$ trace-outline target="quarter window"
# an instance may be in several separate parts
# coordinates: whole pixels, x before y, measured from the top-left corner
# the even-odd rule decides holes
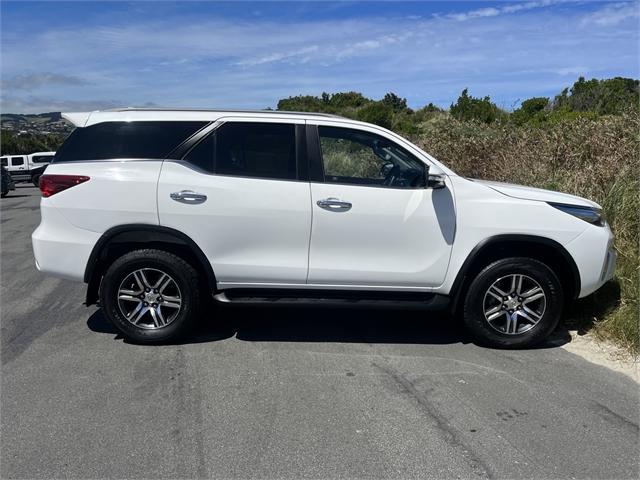
[[[33,163],[50,163],[54,156],[50,155],[40,155],[38,156],[33,156],[32,159]]]
[[[240,122],[223,124],[215,131],[215,173],[251,177],[292,180],[297,178],[296,157],[295,126],[291,124],[259,123]]]
[[[76,128],[70,135],[56,154],[55,161],[102,160],[100,159],[127,158],[164,159],[180,144],[198,130],[205,126],[207,122],[179,121],[140,121],[122,122],[106,122],[82,128]]]
[[[325,182],[399,188],[419,188],[425,186],[425,165],[419,160],[402,148],[383,137],[364,131],[334,127],[318,126],[323,164]]]

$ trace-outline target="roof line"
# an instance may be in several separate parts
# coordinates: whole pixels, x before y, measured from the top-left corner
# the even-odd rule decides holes
[[[273,114],[296,115],[309,115],[338,118],[347,118],[339,115],[319,112],[310,112],[262,109],[209,109],[187,108],[175,108],[131,107],[112,108],[111,109],[99,110],[96,112],[114,112],[137,111],[150,111],[185,112],[206,112],[229,113],[250,113]]]

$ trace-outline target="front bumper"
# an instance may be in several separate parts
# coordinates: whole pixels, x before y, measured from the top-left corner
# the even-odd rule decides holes
[[[579,271],[581,288],[578,297],[582,298],[597,290],[614,277],[617,258],[617,254],[613,246],[614,237],[608,225],[603,227],[590,226],[575,239],[565,246],[573,258]]]

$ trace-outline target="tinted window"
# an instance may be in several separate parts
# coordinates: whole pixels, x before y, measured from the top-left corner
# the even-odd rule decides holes
[[[33,163],[49,163],[53,159],[53,155],[36,155],[38,156],[33,156],[32,159]]]
[[[24,158],[22,157],[12,157],[11,160],[11,164],[14,166],[19,165],[23,165],[24,163]]]
[[[184,160],[197,167],[208,172],[213,172],[213,165],[214,143],[215,135],[209,135],[194,147],[184,158]]]
[[[399,146],[383,137],[364,131],[332,127],[326,127],[318,126],[322,153],[325,182],[401,188],[418,188],[424,186],[425,174],[425,165],[419,160]]]
[[[296,179],[296,163],[295,128],[292,124],[256,123],[227,123],[218,128],[215,135],[215,172],[221,174],[280,179]]]
[[[67,139],[56,154],[55,161],[94,160],[116,158],[151,158],[160,159],[164,158],[174,149],[191,135],[204,126],[207,122],[191,122],[135,121],[133,122],[106,122],[82,128],[76,128]]]

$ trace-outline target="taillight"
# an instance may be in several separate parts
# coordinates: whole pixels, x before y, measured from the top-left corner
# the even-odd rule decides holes
[[[88,181],[91,177],[78,175],[68,175],[42,174],[39,181],[39,186],[42,196],[46,198],[74,186]]]

